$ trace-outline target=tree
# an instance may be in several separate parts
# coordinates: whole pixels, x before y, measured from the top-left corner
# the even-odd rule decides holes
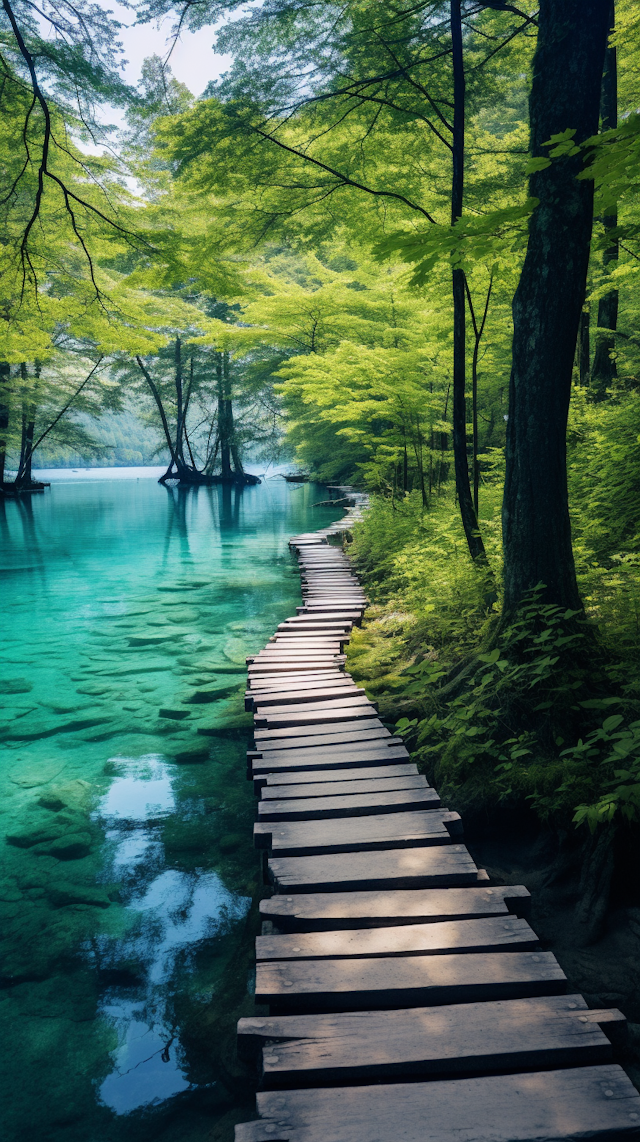
[[[505,610],[510,613],[534,587],[543,582],[547,601],[576,610],[581,608],[571,541],[566,470],[566,431],[576,339],[585,293],[593,215],[593,185],[577,178],[582,166],[580,148],[549,163],[548,141],[569,131],[578,145],[597,131],[601,80],[609,22],[609,0],[569,0],[560,7],[554,0],[541,0],[530,100],[531,142],[534,169],[529,190],[539,203],[531,216],[527,252],[513,304],[514,335],[506,445],[506,470],[503,511]]]
[[[463,212],[466,99],[478,105],[485,76],[490,90],[497,80],[491,71],[493,57],[508,48],[520,30],[530,27],[533,17],[508,4],[461,5],[459,1],[400,4],[389,15],[376,4],[346,4],[328,28],[313,5],[272,0],[226,28],[220,44],[242,56],[222,85],[210,93],[222,96],[221,104],[197,107],[182,123],[172,122],[170,131],[180,133],[172,152],[183,170],[191,166],[195,185],[220,185],[220,174],[260,164],[255,220],[261,236],[289,226],[303,208],[318,218],[318,207],[346,191],[374,202],[378,227],[400,218],[412,227],[417,219],[435,223],[443,207],[454,225]],[[453,345],[453,438],[459,505],[472,558],[485,559],[469,479],[466,432],[465,349],[466,295],[463,270],[453,267],[454,340]],[[465,78],[462,29],[463,10],[467,44],[474,61],[470,97]],[[516,28],[499,26],[502,17],[492,12],[484,29],[485,7],[516,16]],[[443,166],[451,163],[451,193],[443,194]],[[202,21],[202,10],[183,9],[184,20]],[[157,14],[168,9],[161,0],[146,11]],[[206,7],[212,15],[231,5],[216,4]],[[245,63],[251,52],[257,57],[255,71]],[[496,42],[482,52],[483,36]],[[272,186],[290,193],[269,194]]]
[[[598,303],[595,351],[590,380],[592,393],[595,399],[603,399],[607,389],[615,380],[617,373],[615,358],[615,334],[618,316],[618,290],[610,287],[599,299]],[[609,43],[606,50],[601,93],[601,123],[603,131],[616,130],[618,122],[617,50],[615,44]],[[614,267],[619,255],[618,241],[615,233],[617,226],[617,209],[610,213],[604,214],[602,221],[607,240],[603,255],[603,269],[605,274]],[[609,30],[613,32],[615,25],[615,5],[613,0],[610,5]]]

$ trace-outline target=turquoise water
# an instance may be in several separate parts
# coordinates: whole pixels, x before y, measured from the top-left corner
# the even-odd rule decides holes
[[[254,804],[244,759],[251,721],[243,706],[245,655],[259,648],[299,601],[299,582],[286,544],[291,533],[325,525],[337,512],[310,506],[326,494],[316,486],[290,487],[277,478],[248,489],[165,490],[150,479],[56,481],[45,494],[1,505],[4,633],[1,690],[3,695],[1,791],[0,994],[4,1138],[59,1142],[231,1139],[233,1122],[245,1119],[254,1102],[250,1084],[235,1057],[234,1027],[238,1015],[250,1012],[258,866],[251,839]]]

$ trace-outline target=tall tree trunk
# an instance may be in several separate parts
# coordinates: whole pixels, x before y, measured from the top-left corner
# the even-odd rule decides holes
[[[218,387],[218,430],[220,441],[221,467],[221,475],[225,478],[231,478],[232,474],[231,464],[230,435],[228,419],[229,403],[227,396],[227,388],[229,369],[228,352],[218,353],[216,368]]]
[[[36,360],[34,370],[34,385],[31,395],[27,394],[24,399],[23,403],[21,447],[19,465],[15,483],[27,487],[33,483],[32,472],[32,465],[34,449],[35,418],[37,410],[38,390],[39,386],[37,385],[41,372],[41,363]],[[21,376],[23,380],[27,381],[27,366],[24,362],[21,366]]]
[[[174,446],[166,415],[160,394],[148,370],[144,364],[140,356],[136,356],[137,363],[147,382],[155,401],[160,417],[166,441],[171,457],[167,472],[162,479],[166,479],[171,474],[173,466],[179,469]]]
[[[593,182],[575,178],[583,162],[580,156],[561,158],[530,178],[530,193],[540,201],[530,220],[528,249],[513,303],[514,334],[506,444],[506,474],[503,509],[505,612],[515,610],[525,594],[540,583],[545,583],[547,600],[569,608],[580,608],[571,540],[566,469],[566,429],[578,325],[584,300],[593,215]],[[534,156],[548,156],[544,145],[552,135],[573,127],[577,144],[597,131],[601,79],[609,22],[610,0],[540,0],[539,26],[530,97],[531,149]]]
[[[580,314],[577,344],[577,360],[579,379],[579,383],[583,386],[588,386],[590,375],[590,312],[588,307],[588,303],[585,303]]]
[[[474,560],[486,560],[485,549],[480,535],[471,492],[467,452],[466,413],[466,307],[464,270],[454,268],[452,276],[453,298],[453,398],[452,433],[456,486],[462,521],[470,553]],[[465,87],[460,0],[450,0],[450,13],[454,90],[451,214],[452,226],[462,216],[464,179],[465,113]]]
[[[0,485],[4,483],[5,477],[5,465],[6,457],[7,437],[9,422],[9,399],[10,377],[10,366],[8,362],[0,361]]]
[[[183,439],[185,410],[184,406],[181,343],[180,337],[176,337],[175,346],[175,377],[176,399],[177,417],[176,424],[175,457],[178,468],[186,469],[187,465],[184,456],[184,444]]]
[[[618,316],[618,289],[611,289],[599,300],[595,352],[591,380],[591,395],[595,401],[605,399],[608,387],[613,384],[617,376],[615,353],[615,334]],[[601,125],[603,131],[616,128],[618,123],[617,102],[617,68],[616,47],[611,45],[606,48],[601,94]],[[605,231],[609,233],[609,242],[603,254],[603,266],[606,273],[617,265],[619,253],[618,240],[610,234],[617,226],[617,212],[614,207],[613,213],[602,216]],[[615,6],[612,1],[608,26],[612,32],[615,25]],[[610,333],[603,332],[610,329]]]

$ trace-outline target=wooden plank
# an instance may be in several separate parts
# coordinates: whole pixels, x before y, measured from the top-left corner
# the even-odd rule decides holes
[[[312,617],[299,616],[295,619],[287,619],[276,628],[278,633],[299,632],[336,634],[340,636],[350,634],[354,625],[349,621],[337,621],[317,619]]]
[[[260,961],[274,960],[333,959],[390,956],[458,954],[500,951],[533,950],[540,946],[537,936],[524,919],[511,916],[507,918],[496,917],[458,921],[451,920],[433,923],[357,929],[339,929],[335,931],[287,934],[264,934],[256,938],[256,958]]]
[[[278,776],[285,773],[317,772],[321,769],[332,774],[341,769],[361,769],[381,766],[385,767],[395,761],[406,762],[409,756],[404,746],[392,743],[396,740],[389,738],[369,739],[357,743],[338,743],[325,748],[321,747],[273,750],[266,748],[262,750],[260,756],[250,758],[251,771],[254,778],[270,773]]]
[[[371,722],[377,713],[376,707],[366,699],[353,699],[340,702],[336,700],[317,704],[317,708],[309,711],[298,705],[292,705],[289,713],[271,711],[268,707],[264,712],[260,706],[254,714],[254,725],[257,731],[268,729],[275,731],[291,729],[303,733],[306,727],[323,727],[340,729],[344,723],[349,724],[356,720]]]
[[[321,636],[314,637],[303,632],[272,636],[264,647],[266,651],[286,649],[301,650],[314,650],[318,649],[340,654],[351,639],[346,635],[340,637],[332,636]]]
[[[299,716],[323,715],[327,712],[336,714],[342,711],[361,708],[376,709],[375,704],[369,700],[363,690],[356,688],[355,692],[350,692],[319,700],[312,695],[305,700],[290,704],[285,702],[270,704],[263,703],[259,697],[255,701],[258,718],[263,714],[270,719],[275,717],[292,715]]]
[[[330,666],[334,664],[336,659],[344,659],[345,655],[339,646],[315,647],[299,647],[276,643],[268,646],[254,655],[250,656],[250,664],[258,663],[269,660],[274,661],[288,661],[296,663],[302,660],[317,661],[322,662]]]
[[[290,683],[285,680],[279,680],[268,688],[264,687],[247,691],[246,695],[256,704],[270,706],[294,702],[298,703],[326,701],[333,698],[354,697],[366,697],[365,689],[356,685],[348,675],[344,675],[339,679],[328,681],[298,683]]]
[[[297,739],[285,738],[282,744],[276,744],[275,740],[270,740],[263,743],[252,753],[255,758],[272,759],[276,762],[285,761],[287,757],[305,763],[294,768],[321,769],[343,767],[349,763],[352,754],[354,767],[361,767],[361,754],[379,754],[382,750],[382,760],[386,759],[390,763],[395,760],[408,761],[409,755],[400,737],[392,735],[388,730],[384,733],[375,730],[365,732],[355,741],[314,742],[308,737],[300,737],[298,745],[289,743]],[[369,764],[376,765],[379,759],[377,755]]]
[[[449,919],[461,920],[491,916],[506,917],[511,914],[525,918],[529,918],[531,901],[529,891],[523,886],[486,886],[370,891],[300,893],[293,896],[276,895],[261,901],[259,906],[262,919],[273,922],[280,931],[331,931],[339,928],[372,927],[409,924],[413,922],[429,923]]]
[[[297,821],[264,822],[259,821],[254,824],[254,845],[258,848],[270,848],[274,856],[309,856],[330,853],[357,853],[362,856],[366,852],[447,844],[462,832],[460,816],[442,808],[394,813],[381,813],[369,816]]]
[[[279,691],[285,691],[289,693],[303,693],[308,690],[347,687],[352,687],[356,684],[348,673],[338,667],[331,667],[322,672],[312,671],[298,671],[282,676],[274,676],[268,673],[261,677],[255,674],[248,679],[249,692],[255,695],[275,693]]]
[[[235,1142],[394,1142],[510,1142],[615,1142],[640,1138],[640,1096],[620,1066],[609,1064],[524,1073],[380,1085],[261,1092],[256,1096],[260,1120],[236,1126]]]
[[[269,1089],[376,1081],[411,1076],[426,1078],[464,1073],[520,1070],[605,1063],[612,1058],[611,1040],[623,1042],[627,1028],[625,1017],[616,1009],[589,1010],[581,994],[394,1010],[331,1014],[321,1013],[241,1019],[238,1025],[238,1052],[241,1058],[261,1064],[263,1085]]]
[[[328,600],[323,602],[306,603],[300,606],[296,607],[296,614],[307,614],[316,616],[319,614],[332,614],[339,618],[348,618],[356,624],[361,619],[362,613],[367,607],[350,605],[334,600]]]
[[[269,707],[281,704],[299,704],[311,701],[321,702],[347,696],[366,696],[365,691],[345,677],[344,681],[315,685],[309,683],[288,688],[279,683],[278,688],[270,689],[249,690],[245,692],[245,710],[251,710],[256,706]]]
[[[279,799],[264,799],[258,806],[258,821],[284,821],[323,820],[388,813],[403,814],[410,810],[433,809],[440,807],[440,796],[427,785],[410,789],[395,789],[361,793],[355,792],[335,795],[308,796]]]
[[[269,672],[262,674],[256,669],[249,672],[248,683],[252,692],[264,689],[276,689],[285,686],[303,684],[319,685],[339,680],[345,680],[352,683],[351,676],[340,667],[331,666],[327,668],[308,670],[304,669],[292,671],[283,676],[274,675]]]
[[[304,647],[311,647],[332,648],[342,646],[350,640],[348,636],[323,635],[319,633],[291,632],[286,634],[280,633],[273,636],[269,639],[265,649],[282,646],[295,648]]]
[[[291,743],[289,748],[294,748],[299,742],[307,747],[312,744],[319,745],[328,745],[340,742],[356,742],[370,738],[383,738],[392,737],[391,733],[382,723],[378,717],[368,717],[345,722],[335,729],[315,722],[303,727],[264,729],[255,729],[254,734],[256,742],[260,742],[266,749],[287,748],[286,743]],[[276,742],[283,743],[278,747],[274,746]]]
[[[278,891],[288,895],[297,892],[325,892],[370,889],[439,887],[444,886],[461,886],[477,883],[478,869],[464,846],[446,844],[431,847],[401,848],[370,852],[301,857],[272,857],[268,862],[268,877]]]
[[[417,767],[411,763],[406,766],[384,767],[384,775],[378,776],[375,770],[361,771],[353,770],[351,779],[335,780],[336,775],[317,773],[310,775],[320,779],[303,781],[291,774],[291,781],[284,780],[286,775],[271,774],[265,779],[261,794],[262,801],[287,799],[328,797],[390,792],[400,790],[423,790],[427,788],[426,776],[417,773]],[[360,777],[360,772],[365,772],[372,776]]]
[[[315,671],[335,670],[345,660],[344,656],[338,656],[335,661],[329,660],[306,659],[288,660],[260,660],[248,665],[248,674],[250,681],[253,675],[262,676],[267,674],[308,673]]]
[[[565,994],[567,978],[551,952],[502,952],[493,953],[428,955],[262,962],[257,963],[255,1000],[282,1010],[296,1008],[311,1010],[359,1010],[421,1006],[517,998],[546,994]]]

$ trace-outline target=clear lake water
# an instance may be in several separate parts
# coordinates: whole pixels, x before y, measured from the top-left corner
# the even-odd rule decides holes
[[[253,1090],[235,1055],[235,1020],[252,1012],[253,950],[261,876],[251,834],[256,807],[244,760],[252,717],[244,712],[245,656],[259,648],[300,601],[299,579],[286,542],[292,533],[323,526],[340,512],[311,504],[327,495],[317,484],[289,485],[277,477],[251,488],[164,489],[151,478],[56,472],[45,493],[1,503],[3,632],[0,683],[2,702],[0,786],[0,974],[2,1121],[5,1142],[36,1138],[41,1142],[231,1142],[233,1124],[253,1115]]]

